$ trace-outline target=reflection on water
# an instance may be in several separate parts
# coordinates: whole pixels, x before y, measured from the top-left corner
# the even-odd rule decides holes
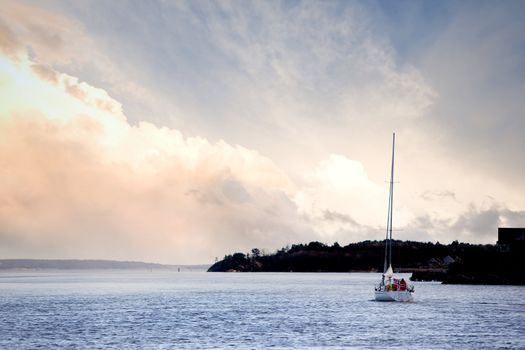
[[[0,349],[68,348],[113,349],[277,348],[424,348],[428,349],[459,348],[525,348],[525,287],[509,286],[453,286],[434,283],[416,283],[416,303],[382,303],[373,301],[374,284],[380,279],[378,274],[242,273],[106,272],[53,273],[43,272],[0,273]]]

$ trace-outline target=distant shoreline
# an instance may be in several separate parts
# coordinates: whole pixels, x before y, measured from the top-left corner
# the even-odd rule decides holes
[[[181,265],[173,265],[132,261],[103,260],[95,259],[0,259],[0,271],[71,271],[94,270],[145,270],[168,271],[182,271],[201,270],[205,271],[210,266],[209,264]]]

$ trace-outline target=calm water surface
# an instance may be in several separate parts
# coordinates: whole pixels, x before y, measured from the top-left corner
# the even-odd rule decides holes
[[[416,283],[417,303],[381,303],[373,301],[373,285],[379,281],[379,274],[317,274],[229,273],[126,272],[30,273],[2,272],[0,276],[0,348],[5,349],[211,349],[224,348],[247,349],[272,348],[283,349],[328,348],[332,349],[353,348],[466,349],[525,348],[525,287],[507,286],[452,286],[433,283]]]

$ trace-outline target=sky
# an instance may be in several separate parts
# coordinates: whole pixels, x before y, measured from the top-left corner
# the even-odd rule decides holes
[[[330,1],[0,1],[0,258],[64,258],[133,260],[183,264],[208,263],[234,252],[248,252],[255,246],[269,253],[287,245],[317,241],[332,244],[385,239],[392,133],[396,131],[396,158],[394,204],[394,238],[436,242],[496,243],[498,226],[525,227],[525,20],[524,1]]]

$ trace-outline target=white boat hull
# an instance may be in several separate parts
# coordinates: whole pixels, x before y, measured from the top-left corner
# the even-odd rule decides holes
[[[375,291],[375,300],[378,301],[390,301],[409,302],[414,300],[414,294],[413,292],[405,291]]]

